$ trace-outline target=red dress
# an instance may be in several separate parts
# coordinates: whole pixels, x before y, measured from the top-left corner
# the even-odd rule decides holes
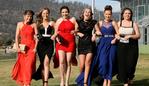
[[[75,29],[75,27],[73,23],[69,20],[65,20],[67,21],[62,21],[59,26],[58,28],[59,36],[60,36],[62,40],[61,44],[58,44],[57,42],[58,50],[62,50],[66,52],[73,52],[75,49],[75,38],[74,34],[71,33],[71,31]]]
[[[62,41],[61,40],[61,44],[57,43],[56,44],[56,54],[54,60],[54,66],[56,69],[59,65],[58,58],[59,57],[58,54],[58,50],[62,50],[66,52],[75,52],[76,47],[75,44],[75,38],[74,34],[71,33],[71,31],[75,30],[75,26],[68,18],[65,22],[64,19],[59,25],[58,30],[59,34],[58,34],[60,37]],[[72,60],[74,62],[71,62],[75,65],[77,65],[77,61],[75,57],[73,57]]]
[[[15,79],[17,83],[21,85],[26,84],[26,85],[31,83],[32,75],[35,71],[35,62],[36,64],[35,52],[33,50],[35,46],[34,33],[35,35],[34,28],[30,25],[24,25],[20,31],[20,40],[21,38],[20,42],[21,44],[25,44],[26,45],[26,49],[25,52],[27,53],[24,53],[18,52],[18,57],[16,62],[12,71],[12,78],[14,81]]]

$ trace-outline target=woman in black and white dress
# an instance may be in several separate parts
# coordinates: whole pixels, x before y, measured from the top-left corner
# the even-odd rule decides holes
[[[128,84],[132,84],[132,80],[134,77],[134,75],[135,71],[138,58],[138,40],[140,37],[140,33],[137,23],[132,20],[132,16],[133,14],[131,9],[129,8],[124,8],[121,14],[121,21],[118,22],[119,30],[119,32],[120,36],[116,38],[120,39],[119,40],[117,54],[118,58],[117,56],[118,62],[118,77],[117,75],[118,80],[122,82],[123,84],[124,82],[124,86],[128,86]]]
[[[51,38],[54,28],[53,30],[54,26],[54,22],[49,20],[49,18],[50,10],[47,8],[43,8],[39,13],[37,16],[38,33],[38,39],[39,39],[37,47],[37,52],[40,60],[40,64],[38,69],[37,70],[37,71],[33,77],[33,78],[37,80],[42,78],[43,82],[43,86],[48,86],[48,78],[53,78],[53,77],[50,71],[48,70],[50,70],[49,66],[51,57],[52,57],[54,49],[53,39]]]

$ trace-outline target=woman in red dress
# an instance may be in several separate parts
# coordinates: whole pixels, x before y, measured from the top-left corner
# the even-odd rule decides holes
[[[71,70],[71,60],[76,48],[75,45],[75,38],[74,34],[75,30],[75,26],[77,25],[76,21],[74,17],[70,18],[69,15],[69,8],[67,6],[63,6],[62,8],[61,6],[60,12],[62,16],[63,17],[59,18],[56,22],[55,29],[55,36],[57,36],[56,40],[57,40],[56,46],[56,50],[58,54],[59,58],[60,69],[60,73],[61,81],[60,86],[64,86],[65,83],[65,86],[69,86],[69,81]],[[66,80],[63,79],[66,77]],[[65,74],[66,72],[66,76],[64,76]]]
[[[31,10],[26,10],[24,13],[23,18],[24,16],[24,21],[20,22],[18,22],[16,30],[16,35],[15,39],[16,43],[16,48],[18,53],[18,57],[16,62],[12,71],[12,79],[17,81],[16,82],[21,86],[30,86],[32,77],[32,75],[35,71],[35,66],[36,60],[35,56],[37,41],[35,37],[35,36],[37,33],[37,28],[35,23],[33,23],[33,18],[34,12]],[[21,44],[25,45],[25,49],[26,50],[22,51],[21,47],[19,47],[19,44]]]

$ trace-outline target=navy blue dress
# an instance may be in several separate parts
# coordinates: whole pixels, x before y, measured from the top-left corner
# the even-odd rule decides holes
[[[113,66],[115,62],[116,52],[116,48],[117,48],[116,44],[111,44],[111,42],[114,38],[115,32],[116,32],[112,24],[112,20],[109,24],[110,25],[105,25],[105,22],[103,22],[103,24],[101,28],[102,38],[101,36],[100,43],[97,47],[97,53],[96,58],[98,58],[99,64],[98,66],[99,70],[99,74],[100,74],[102,78],[110,80],[112,80],[112,77],[114,66]]]
[[[111,44],[111,42],[114,38],[114,36],[116,32],[112,24],[112,20],[109,24],[105,24],[105,22],[103,22],[103,23],[100,30],[102,34],[102,35],[97,45],[96,53],[95,57],[94,57],[92,62],[90,71],[88,79],[88,86],[91,86],[91,80],[95,78],[94,77],[98,76],[99,75],[102,77],[100,78],[107,79],[111,80],[112,78],[113,72],[116,71],[112,69],[114,69],[114,67],[113,65],[115,64],[116,50],[117,47],[116,44]],[[84,72],[82,72],[79,77],[78,77],[76,81],[78,85],[79,86],[83,86],[84,76]]]

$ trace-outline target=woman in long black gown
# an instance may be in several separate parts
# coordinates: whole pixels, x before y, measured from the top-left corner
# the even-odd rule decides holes
[[[48,86],[48,78],[53,78],[53,77],[50,71],[48,70],[50,70],[49,66],[50,62],[50,60],[53,54],[54,48],[53,40],[51,38],[53,31],[54,22],[53,21],[49,21],[49,16],[50,10],[47,8],[45,8],[41,10],[37,16],[38,32],[38,37],[39,41],[37,47],[37,52],[40,60],[40,64],[38,69],[37,70],[37,71],[33,77],[33,78],[37,80],[42,78],[43,82],[43,86]]]

